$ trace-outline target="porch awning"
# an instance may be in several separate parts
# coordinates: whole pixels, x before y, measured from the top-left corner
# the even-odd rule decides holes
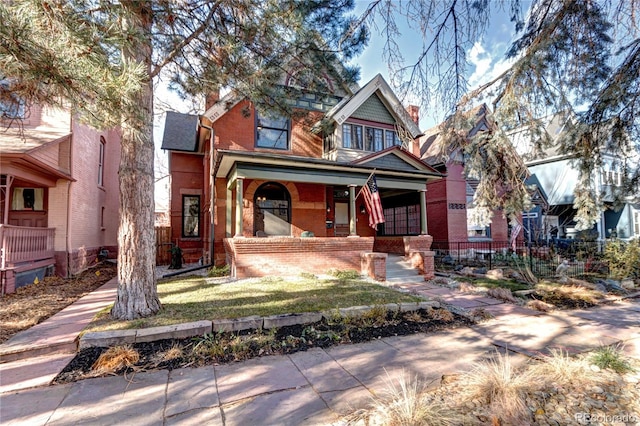
[[[233,185],[237,178],[285,181],[331,185],[346,185],[350,184],[363,185],[371,173],[375,170],[378,187],[392,189],[423,190],[428,181],[440,179],[444,175],[427,168],[410,170],[394,170],[370,167],[365,164],[337,163],[333,161],[321,159],[277,154],[221,150],[217,150],[215,167],[212,173],[214,177],[226,178],[229,186]]]

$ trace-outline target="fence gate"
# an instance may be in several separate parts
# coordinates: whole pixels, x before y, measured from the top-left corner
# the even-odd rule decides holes
[[[166,265],[170,264],[171,256],[169,251],[171,247],[171,227],[155,227],[156,241],[156,265]]]

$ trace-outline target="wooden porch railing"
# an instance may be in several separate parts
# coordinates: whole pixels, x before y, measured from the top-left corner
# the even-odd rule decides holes
[[[54,238],[55,228],[28,227],[24,227],[8,225],[0,225],[0,269],[4,269],[10,265],[24,262],[40,260],[54,257]]]

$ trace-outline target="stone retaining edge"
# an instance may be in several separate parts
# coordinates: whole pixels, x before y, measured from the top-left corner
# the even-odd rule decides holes
[[[300,325],[313,323],[319,321],[323,318],[330,319],[339,314],[344,317],[361,315],[373,309],[373,306],[358,306],[347,308],[337,309],[333,311],[275,315],[266,317],[252,316],[234,319],[224,319],[209,321],[201,321],[133,330],[117,330],[98,332],[86,332],[79,339],[78,350],[93,347],[108,347],[116,345],[140,343],[168,339],[181,339],[199,336],[214,332],[229,332],[263,328],[267,329],[293,325]],[[441,303],[437,301],[423,301],[418,302],[382,305],[388,310],[396,310],[402,312],[416,311],[420,309],[441,308]]]

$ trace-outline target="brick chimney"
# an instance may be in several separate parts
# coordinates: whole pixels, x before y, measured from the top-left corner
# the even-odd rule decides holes
[[[406,109],[410,117],[415,124],[419,126],[419,106],[413,105],[409,105]]]
[[[205,110],[207,110],[213,106],[214,104],[218,102],[220,98],[219,89],[213,91],[206,95],[205,102]]]

